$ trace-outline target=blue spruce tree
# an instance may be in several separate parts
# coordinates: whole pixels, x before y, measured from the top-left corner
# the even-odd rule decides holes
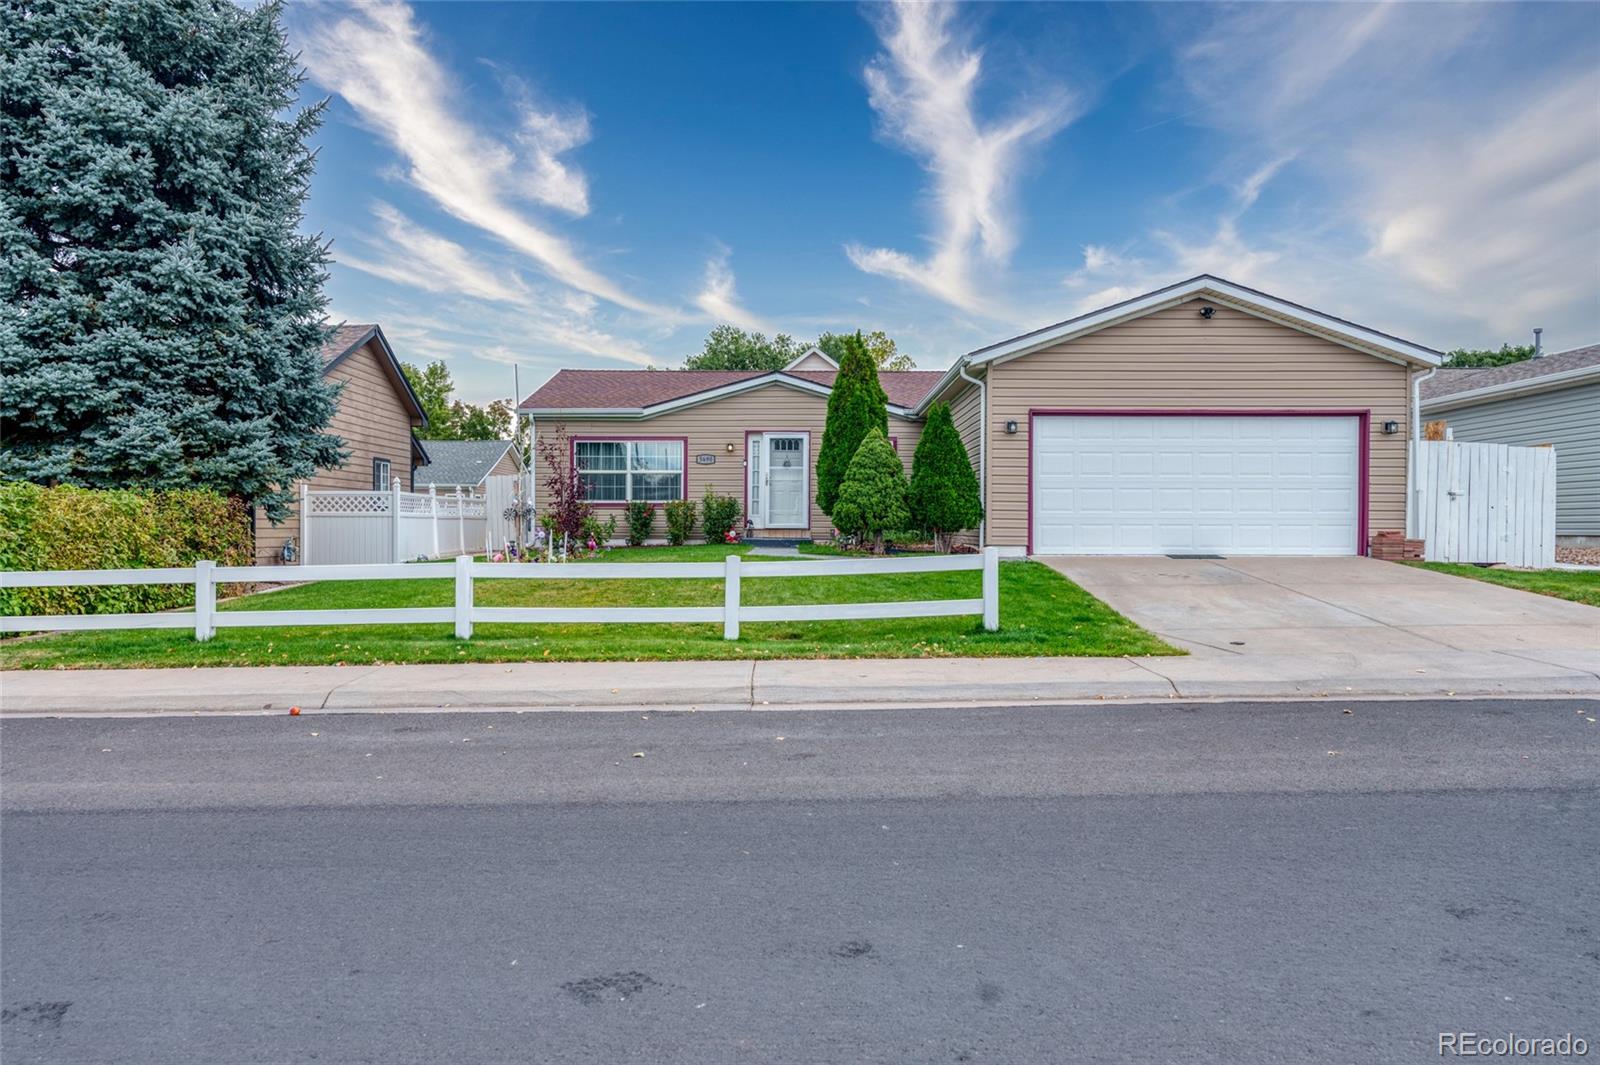
[[[314,160],[306,141],[320,123],[321,104],[295,109],[302,76],[281,32],[279,3],[247,10],[223,0],[0,0],[0,379],[0,478],[97,487],[210,487],[248,500],[281,517],[292,481],[341,461],[340,440],[324,432],[338,397],[321,373],[326,252],[320,238],[299,231]]]

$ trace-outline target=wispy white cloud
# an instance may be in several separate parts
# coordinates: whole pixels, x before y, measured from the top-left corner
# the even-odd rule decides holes
[[[1182,214],[1150,225],[1110,259],[1086,248],[1084,266],[1066,276],[1067,289],[1082,306],[1100,305],[1196,273],[1214,273],[1351,315],[1440,347],[1518,339],[1534,324],[1561,325],[1575,344],[1600,327],[1600,279],[1593,263],[1600,234],[1600,73],[1585,59],[1554,51],[1542,66],[1486,69],[1515,50],[1511,9],[1496,5],[1277,5],[1171,11],[1179,78],[1195,104],[1189,117],[1217,131],[1223,169],[1245,177],[1214,182],[1227,192],[1225,204],[1197,222],[1190,198]],[[1257,203],[1291,165],[1294,178],[1263,214]]]
[[[526,166],[525,191],[534,199],[577,216],[589,213],[588,181],[585,174],[579,169],[566,163],[561,157],[588,142],[592,134],[588,113],[578,109],[563,111],[541,109],[534,101],[530,92],[519,79],[508,78],[507,83],[519,103],[521,125],[516,134],[516,142],[522,147]]]
[[[400,327],[425,351],[454,353],[501,362],[523,362],[532,353],[585,355],[637,365],[651,365],[652,359],[639,343],[606,330],[597,322],[598,301],[592,296],[567,289],[546,291],[511,272],[497,272],[477,259],[467,248],[414,222],[391,205],[379,201],[372,209],[381,226],[381,237],[364,240],[360,255],[334,249],[335,262],[402,286],[449,297],[453,318],[427,318],[412,308],[399,314]],[[452,344],[441,337],[450,335],[476,338]]]
[[[1371,237],[1371,257],[1439,296],[1463,302],[1496,328],[1520,335],[1541,315],[1587,304],[1591,327],[1600,325],[1600,268],[1595,264],[1600,232],[1600,72],[1591,69],[1547,86],[1507,113],[1474,124],[1474,130],[1437,129],[1431,136],[1415,133],[1358,154],[1358,174],[1363,178],[1360,211]]]
[[[884,51],[865,68],[870,104],[878,114],[882,136],[919,158],[931,179],[936,224],[931,253],[925,260],[897,250],[848,244],[845,251],[857,269],[907,282],[956,307],[980,313],[984,308],[976,266],[1005,264],[1017,242],[1010,197],[1027,148],[1049,138],[1071,119],[1071,100],[1063,89],[1047,86],[1036,100],[1000,121],[986,122],[978,115],[976,96],[982,70],[982,52],[965,44],[952,25],[952,5],[902,1],[886,9],[877,27]]]
[[[587,186],[581,174],[560,161],[560,155],[587,139],[588,119],[542,112],[525,102],[517,142],[522,151],[476,127],[461,114],[450,77],[431,54],[408,5],[391,0],[334,9],[314,8],[297,40],[312,78],[341,95],[368,126],[387,139],[406,161],[408,179],[449,214],[480,229],[533,259],[551,279],[619,306],[642,313],[668,315],[674,312],[635,296],[585,262],[570,242],[520,209],[518,200],[542,203],[576,215],[587,211]]]
[[[381,225],[382,240],[368,239],[362,241],[364,254],[354,254],[335,248],[335,258],[338,263],[386,280],[432,292],[453,293],[499,302],[524,303],[528,296],[528,286],[514,274],[501,275],[475,261],[465,247],[415,224],[392,206],[381,201],[374,204],[373,213]]]
[[[723,247],[707,261],[703,288],[694,298],[694,304],[715,322],[732,324],[748,330],[767,331],[771,328],[760,318],[740,305],[736,292],[734,275],[730,265],[730,250]]]

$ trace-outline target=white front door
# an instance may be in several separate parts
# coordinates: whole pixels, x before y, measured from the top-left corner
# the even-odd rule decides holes
[[[766,433],[750,437],[748,462],[750,479],[749,494],[751,520],[758,529],[808,529],[809,451],[809,433]]]

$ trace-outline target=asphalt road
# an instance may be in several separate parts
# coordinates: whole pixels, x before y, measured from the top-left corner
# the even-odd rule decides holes
[[[1120,706],[824,713],[431,715],[111,720],[7,720],[0,728],[0,1053],[6,1062],[989,1062],[1400,1062],[1436,1060],[1439,1031],[1585,1036],[1600,1054],[1600,734],[1595,703],[1501,701]]]

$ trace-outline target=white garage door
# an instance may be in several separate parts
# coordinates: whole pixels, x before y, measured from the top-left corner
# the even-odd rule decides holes
[[[1035,417],[1032,428],[1032,541],[1035,554],[1132,554],[1209,553],[1243,555],[1347,555],[1358,553],[1360,471],[1359,418],[1347,416],[1060,415]]]

